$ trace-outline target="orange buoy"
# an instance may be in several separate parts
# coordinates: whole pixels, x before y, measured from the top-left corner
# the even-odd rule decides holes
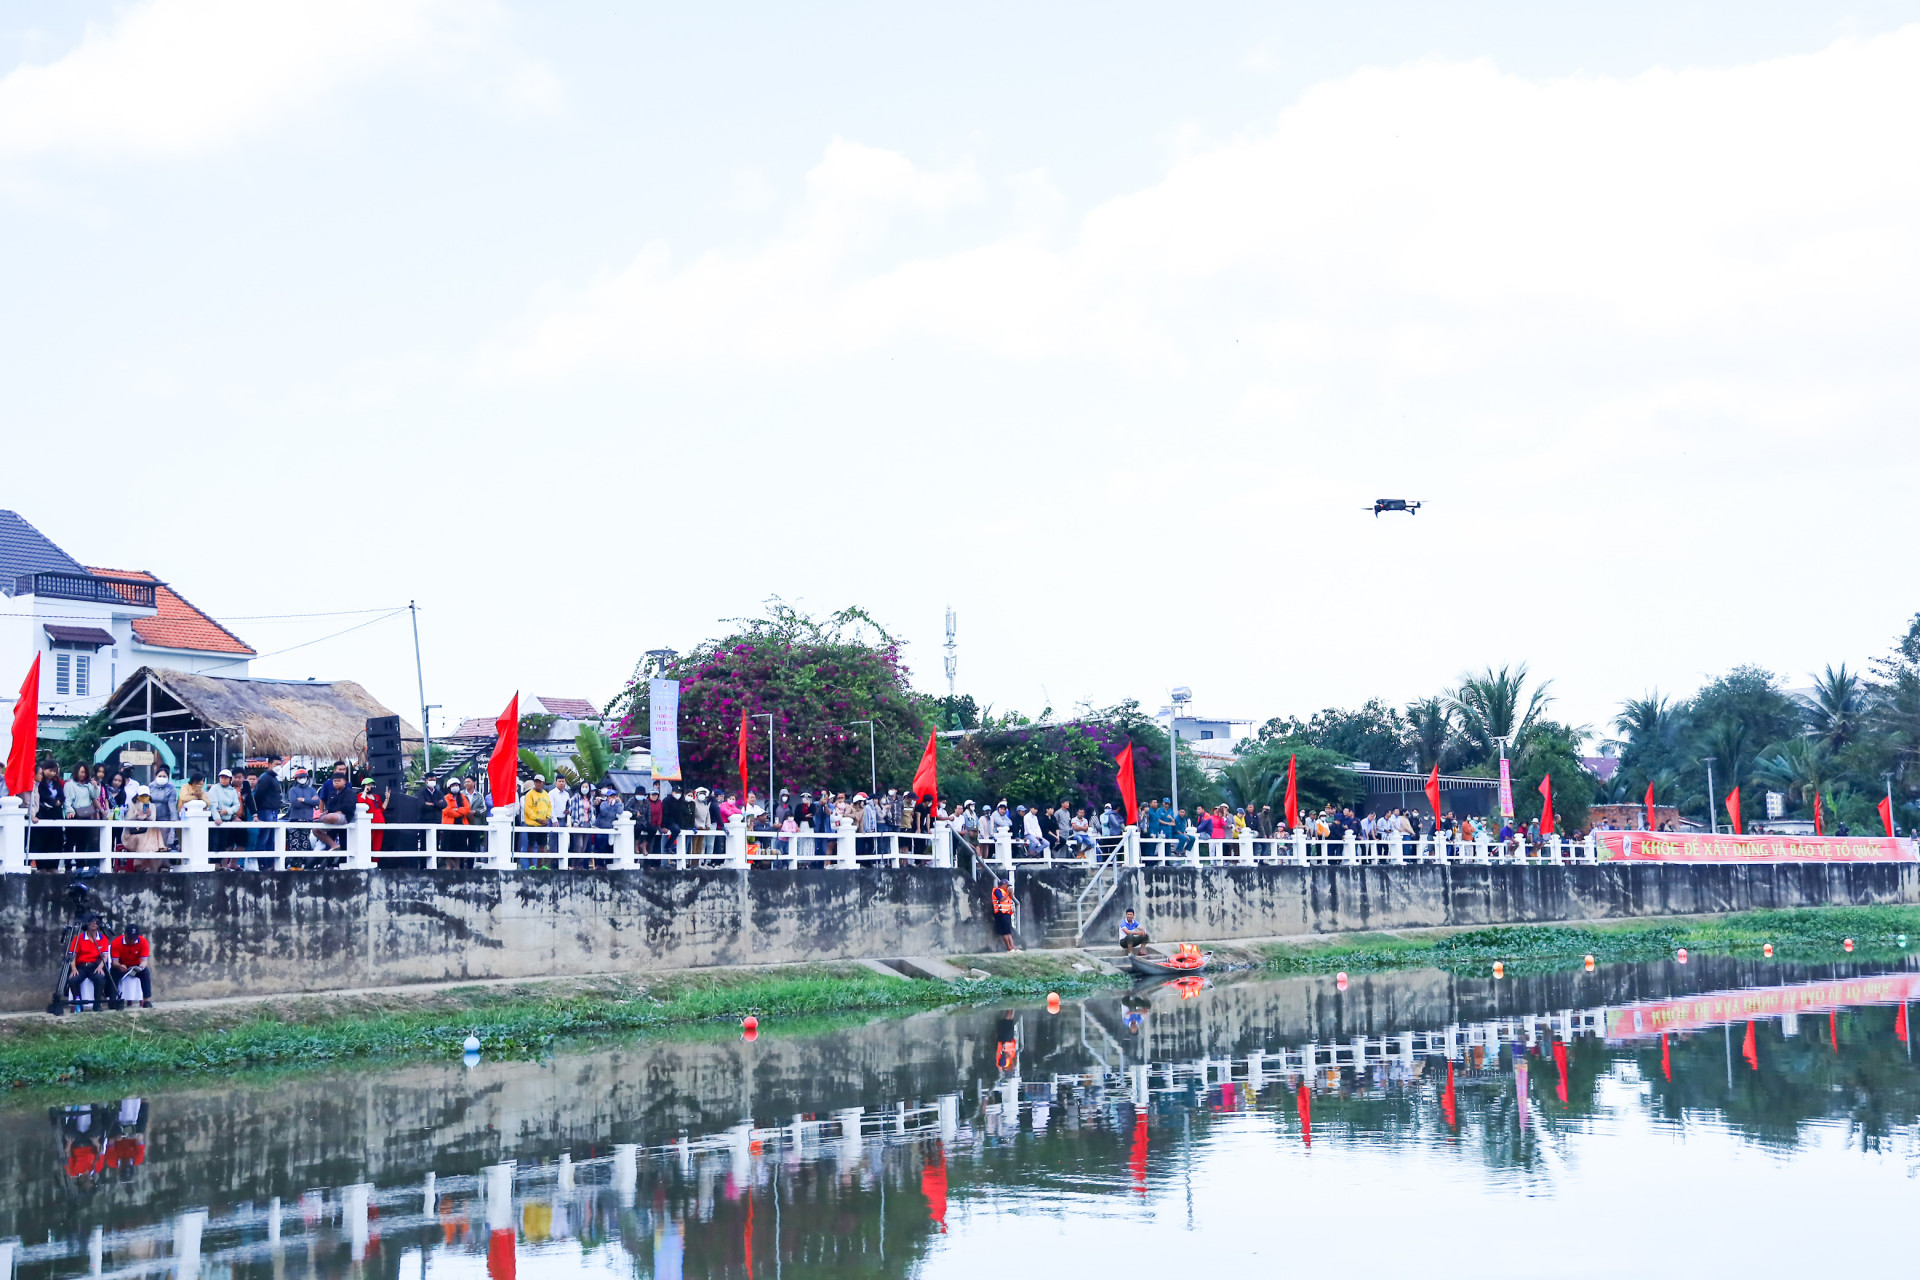
[[[1057,992],[1049,992],[1046,1001],[1048,1011],[1053,1014],[1057,1014],[1061,1006],[1061,998]]]
[[[1686,948],[1682,947],[1677,951],[1677,961],[1682,964],[1688,963],[1688,953]]]
[[[1852,938],[1845,938],[1843,941],[1843,950],[1851,953],[1854,949],[1854,944]]]
[[[1336,973],[1336,988],[1343,991],[1348,988],[1349,982],[1348,974],[1343,971]]]
[[[1584,957],[1584,966],[1586,970],[1591,971],[1595,969],[1596,965],[1595,957],[1589,954]]]
[[[756,1016],[752,1015],[747,1015],[742,1022],[743,1030],[750,1033],[757,1031],[758,1025],[758,1020]]]
[[[1499,961],[1495,961],[1492,967],[1493,976],[1501,979],[1504,975],[1504,963]]]
[[[1771,943],[1768,943],[1763,946],[1763,957],[1771,958],[1775,949]]]

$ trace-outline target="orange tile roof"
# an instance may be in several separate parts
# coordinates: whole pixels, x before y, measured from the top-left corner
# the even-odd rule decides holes
[[[143,643],[166,648],[256,656],[256,651],[149,572],[89,566],[91,572],[153,582],[156,586],[156,612],[152,617],[134,619],[131,625],[134,633]]]

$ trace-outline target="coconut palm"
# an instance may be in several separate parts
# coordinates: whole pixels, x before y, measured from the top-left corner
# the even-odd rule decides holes
[[[1529,671],[1526,663],[1503,667],[1496,672],[1489,666],[1480,675],[1464,677],[1458,687],[1447,694],[1444,702],[1462,737],[1483,757],[1494,754],[1497,740],[1506,738],[1519,748],[1553,698],[1548,692],[1552,681],[1541,682],[1530,691],[1526,688]]]
[[[1813,732],[1829,749],[1837,751],[1858,738],[1863,730],[1868,712],[1869,692],[1859,673],[1850,673],[1843,662],[1837,671],[1829,663],[1822,676],[1815,677],[1813,693],[1799,697]]]
[[[1684,722],[1684,711],[1667,697],[1659,694],[1656,687],[1643,698],[1631,698],[1624,701],[1611,725],[1621,738],[1612,740],[1616,746],[1645,748],[1655,744],[1670,744],[1677,738]]]
[[[1831,754],[1824,741],[1818,738],[1804,737],[1790,740],[1772,754],[1763,756],[1754,762],[1752,773],[1754,780],[1771,790],[1783,793],[1792,805],[1811,804],[1811,796],[1825,788],[1833,773]]]
[[[1712,725],[1701,739],[1701,743],[1706,749],[1703,754],[1712,756],[1716,762],[1716,783],[1723,796],[1709,796],[1709,801],[1717,807],[1726,791],[1739,784],[1747,772],[1752,750],[1749,740],[1749,731],[1743,723],[1733,720],[1721,720]]]
[[[1455,764],[1458,753],[1455,726],[1444,701],[1437,696],[1410,702],[1405,709],[1409,728],[1408,741],[1417,771],[1425,773],[1436,767],[1446,770]]]

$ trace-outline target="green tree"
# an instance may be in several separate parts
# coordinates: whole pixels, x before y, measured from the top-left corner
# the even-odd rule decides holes
[[[582,724],[576,736],[574,759],[575,769],[581,778],[594,785],[604,782],[609,770],[613,767],[616,755],[612,740],[594,725]]]
[[[1459,765],[1460,746],[1453,720],[1443,699],[1436,696],[1413,701],[1406,706],[1407,746],[1414,771],[1426,773],[1437,767],[1443,772],[1450,772]]]
[[[65,739],[51,743],[51,753],[63,772],[70,773],[75,766],[85,763],[92,769],[94,758],[102,742],[111,735],[111,709],[104,706],[95,712],[83,718],[71,727]]]
[[[1409,727],[1399,711],[1374,698],[1356,710],[1325,708],[1303,723],[1294,717],[1276,717],[1267,721],[1258,732],[1256,741],[1305,743],[1340,756],[1346,764],[1362,760],[1381,770],[1402,770],[1409,766]]]
[[[1221,770],[1218,780],[1224,802],[1234,806],[1272,807],[1278,818],[1284,804],[1289,758],[1295,759],[1296,795],[1302,814],[1329,805],[1357,805],[1367,797],[1365,781],[1347,766],[1352,762],[1343,754],[1296,740],[1268,742],[1250,746],[1231,764]]]
[[[1458,686],[1444,698],[1464,743],[1470,748],[1471,764],[1497,758],[1499,739],[1508,739],[1517,750],[1553,698],[1548,692],[1551,680],[1527,689],[1529,670],[1525,662],[1513,667],[1504,666],[1496,672],[1490,665],[1480,675],[1464,677]]]
[[[1859,738],[1866,726],[1869,690],[1859,673],[1849,673],[1844,661],[1837,670],[1829,663],[1822,676],[1816,677],[1813,692],[1800,699],[1812,732],[1831,751],[1839,751]]]

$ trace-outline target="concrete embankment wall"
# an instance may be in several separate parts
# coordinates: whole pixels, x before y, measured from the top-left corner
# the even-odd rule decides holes
[[[972,952],[990,947],[985,883],[957,870],[866,868],[850,871],[514,872],[414,870],[116,875],[97,878],[95,899],[117,921],[136,920],[152,935],[162,998],[326,991],[401,984]],[[1591,867],[1486,866],[1153,868],[1130,871],[1088,930],[1089,941],[1109,941],[1126,906],[1137,908],[1156,939],[1173,942],[1435,926],[1582,921],[1816,905],[1920,902],[1920,865],[1902,864],[1696,866],[1622,864]],[[42,1008],[50,996],[63,928],[72,917],[65,876],[35,874],[0,877],[0,1009]],[[1031,945],[1058,919],[1073,919],[1084,872],[1020,872],[1021,937]]]

